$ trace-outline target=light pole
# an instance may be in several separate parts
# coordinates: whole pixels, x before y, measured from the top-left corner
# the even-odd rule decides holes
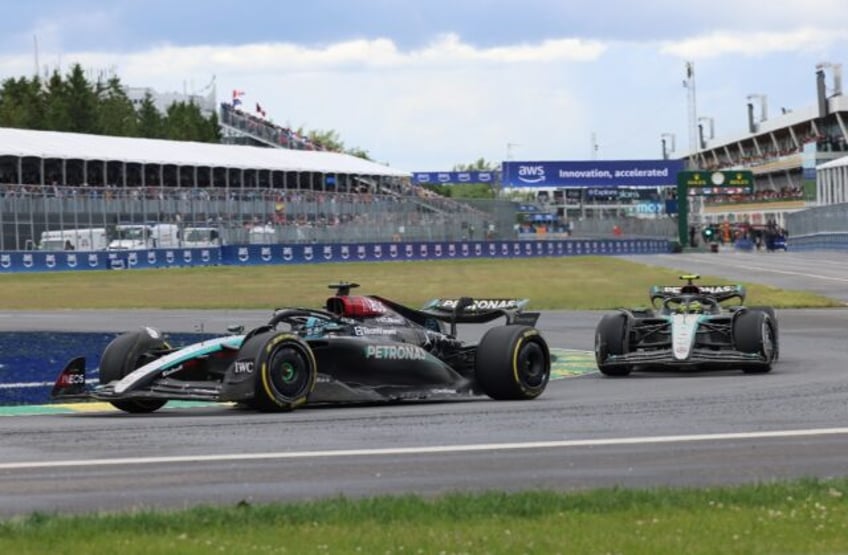
[[[830,68],[832,71],[833,85],[833,89],[832,93],[834,96],[842,94],[842,64],[836,63],[836,64],[828,62],[823,62],[816,65],[816,70],[822,71],[826,68]]]
[[[669,159],[670,154],[676,151],[676,137],[674,133],[663,133],[661,136],[662,154],[662,158],[665,160]]]
[[[510,162],[513,158],[513,148],[521,145],[517,143],[507,142],[506,145],[506,159]]]
[[[760,117],[759,122],[763,122],[767,120],[767,95],[763,94],[757,94],[753,93],[746,96],[747,100],[756,100],[760,102]]]
[[[701,148],[702,150],[706,149],[706,139],[714,140],[714,118],[706,116],[698,117],[698,122],[700,142]],[[709,135],[705,138],[704,127],[704,122],[709,124],[708,131],[709,129]]]
[[[685,65],[686,73],[686,78],[683,82],[683,86],[687,89],[688,120],[689,142],[689,159],[690,169],[697,168],[696,157],[696,153],[698,149],[697,138],[697,117],[694,62],[688,60]]]

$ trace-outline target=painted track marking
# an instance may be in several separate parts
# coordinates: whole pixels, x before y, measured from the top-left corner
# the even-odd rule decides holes
[[[822,429],[788,430],[690,435],[653,436],[630,438],[615,438],[482,444],[426,446],[391,448],[281,452],[149,457],[138,457],[52,461],[27,461],[7,463],[0,463],[0,470],[26,470],[54,468],[188,463],[301,459],[308,458],[336,458],[393,455],[438,454],[515,450],[531,450],[634,445],[641,445],[765,439],[777,439],[848,435],[848,428],[823,428]]]

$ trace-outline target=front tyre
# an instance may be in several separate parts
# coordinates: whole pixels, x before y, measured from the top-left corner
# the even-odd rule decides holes
[[[497,400],[525,400],[537,398],[545,389],[550,378],[551,362],[550,353],[546,342],[534,327],[520,325],[507,325],[489,329],[478,344],[475,363],[475,374],[478,386],[488,396]]]
[[[746,311],[738,314],[733,323],[733,336],[737,351],[759,355],[764,361],[743,366],[742,370],[746,373],[766,373],[770,371],[776,356],[776,333],[773,321],[765,311],[753,310],[755,311]]]
[[[774,338],[774,352],[773,361],[777,361],[779,358],[779,327],[778,322],[774,308],[767,306],[750,306],[746,308],[750,311],[760,311],[766,313],[769,317],[773,326]]]
[[[158,358],[170,348],[160,331],[146,327],[138,330],[121,334],[109,343],[102,353],[99,366],[99,380],[101,384],[107,384],[121,379],[136,369]],[[110,401],[113,406],[128,413],[148,413],[156,411],[168,402],[164,399],[123,399]]]
[[[627,350],[628,320],[626,315],[621,313],[605,315],[596,327],[595,340],[595,355],[596,363],[601,373],[607,376],[620,377],[630,375],[633,366],[627,365],[614,365],[606,362],[610,355],[621,355],[626,354]]]
[[[248,344],[243,347],[243,352],[258,347],[258,352],[255,358],[256,377],[255,394],[249,405],[261,411],[272,412],[290,411],[306,403],[309,395],[314,388],[317,376],[317,364],[311,348],[302,340],[293,334],[271,331],[251,337]]]

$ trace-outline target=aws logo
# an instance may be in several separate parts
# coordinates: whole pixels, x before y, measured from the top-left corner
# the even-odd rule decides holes
[[[543,165],[521,165],[518,169],[518,179],[525,183],[539,183],[545,181],[546,177],[545,173],[545,169]]]

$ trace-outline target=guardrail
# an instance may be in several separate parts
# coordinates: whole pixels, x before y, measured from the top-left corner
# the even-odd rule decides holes
[[[838,231],[828,232],[826,231],[807,234],[790,236],[788,240],[788,250],[797,251],[830,250],[848,250],[848,231]]]

